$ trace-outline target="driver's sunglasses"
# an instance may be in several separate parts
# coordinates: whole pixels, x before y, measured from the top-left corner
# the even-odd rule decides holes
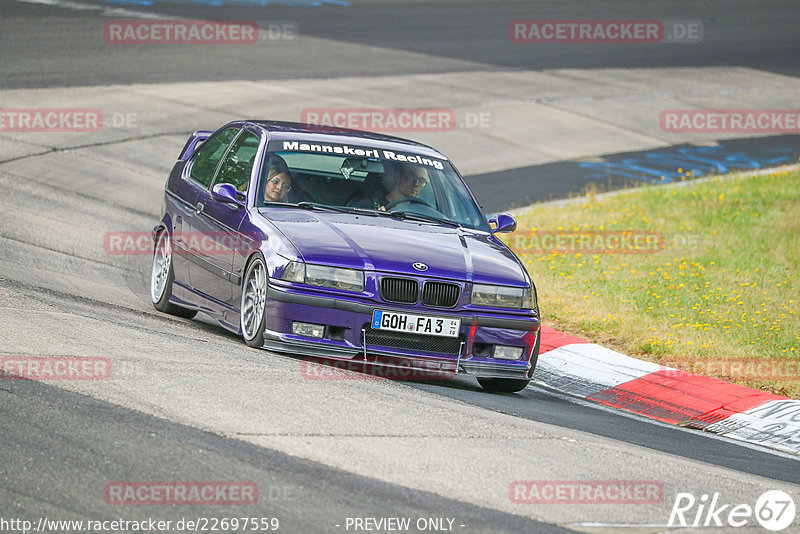
[[[291,190],[291,184],[288,182],[282,181],[277,178],[273,178],[269,180],[267,180],[271,183],[276,186],[281,188],[282,189],[287,191]]]
[[[427,184],[428,180],[427,178],[419,177],[411,175],[406,175],[405,174],[404,179],[415,182],[415,183],[423,186]]]

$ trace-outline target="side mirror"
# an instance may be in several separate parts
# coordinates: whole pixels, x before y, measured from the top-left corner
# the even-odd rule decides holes
[[[517,224],[516,220],[513,216],[506,214],[500,214],[493,218],[490,218],[488,222],[496,226],[492,232],[493,233],[503,233],[512,232],[517,229]]]
[[[211,196],[214,200],[225,203],[234,204],[240,206],[244,206],[244,204],[237,196],[238,192],[232,184],[224,183],[219,183],[214,185],[211,191]]]

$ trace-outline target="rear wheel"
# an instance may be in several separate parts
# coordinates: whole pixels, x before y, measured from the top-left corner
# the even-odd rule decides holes
[[[259,255],[252,260],[247,269],[244,279],[240,309],[241,327],[245,342],[252,347],[262,347],[264,342],[264,332],[265,328],[267,284],[266,268],[263,260]]]
[[[532,353],[530,361],[531,367],[528,373],[528,379],[489,378],[477,378],[479,384],[487,391],[502,393],[513,393],[521,391],[529,384],[530,380],[533,376],[534,371],[538,361],[541,331],[539,331]]]
[[[168,301],[172,294],[172,287],[174,276],[172,265],[172,251],[169,233],[165,230],[159,233],[155,244],[151,276],[151,299],[155,308],[162,312],[186,318],[193,318],[197,312],[174,304]]]

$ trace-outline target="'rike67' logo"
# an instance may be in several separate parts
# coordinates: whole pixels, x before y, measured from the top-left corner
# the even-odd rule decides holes
[[[796,515],[796,506],[791,496],[782,490],[772,490],[764,493],[757,499],[754,508],[747,504],[722,504],[719,499],[721,495],[716,491],[710,499],[709,494],[703,494],[698,501],[691,493],[678,493],[668,522],[668,526],[682,526],[703,527],[713,526],[720,527],[724,526],[741,527],[749,524],[753,516],[761,527],[771,531],[780,531],[785,529],[793,523]],[[687,515],[690,520],[687,524]]]

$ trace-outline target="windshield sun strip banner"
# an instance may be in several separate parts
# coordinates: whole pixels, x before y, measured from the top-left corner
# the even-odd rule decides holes
[[[445,167],[444,161],[438,158],[410,153],[405,153],[394,150],[370,147],[360,147],[341,144],[319,143],[313,143],[283,140],[270,142],[269,151],[284,151],[327,154],[355,157],[373,158],[382,160],[425,165],[442,171]]]

